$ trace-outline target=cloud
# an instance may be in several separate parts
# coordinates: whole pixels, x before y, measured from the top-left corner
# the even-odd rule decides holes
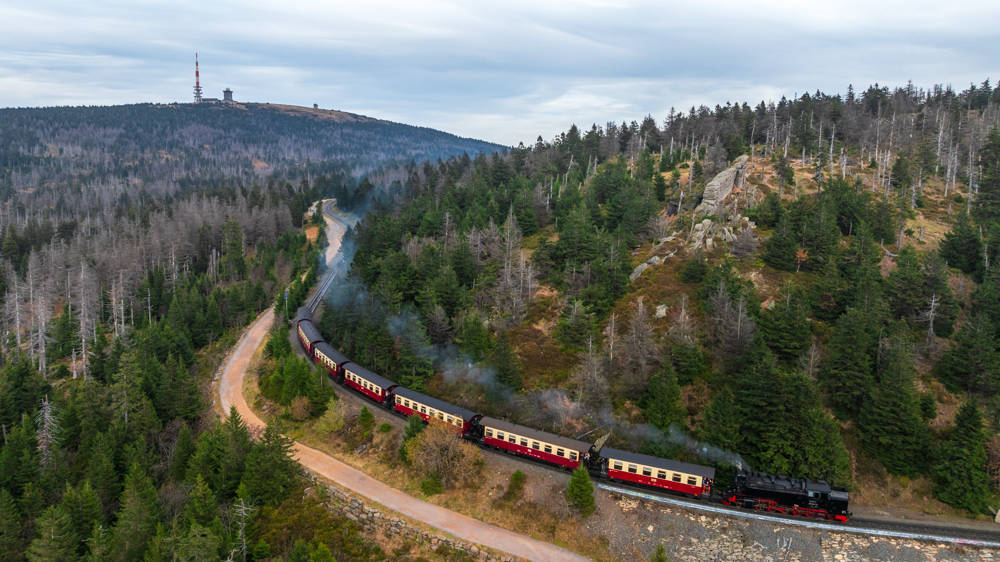
[[[861,88],[874,81],[895,86],[911,78],[919,87],[941,82],[963,86],[986,78],[1000,57],[1000,3],[851,0],[818,4],[772,0],[745,2],[713,0],[697,3],[577,1],[474,3],[447,0],[348,2],[155,1],[123,7],[119,2],[42,0],[21,6],[0,5],[0,106],[186,101],[191,98],[193,51],[201,53],[203,88],[212,97],[231,86],[239,99],[321,106],[353,111],[510,144],[555,135],[570,125],[639,119],[649,112],[660,119],[670,107],[775,99],[808,90],[843,91],[850,82]]]

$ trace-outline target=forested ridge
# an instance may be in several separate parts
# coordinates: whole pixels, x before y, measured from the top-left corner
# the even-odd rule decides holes
[[[362,364],[407,386],[489,413],[568,435],[612,428],[612,442],[633,450],[720,465],[742,463],[759,470],[827,479],[853,487],[859,500],[891,503],[897,495],[932,497],[977,514],[996,506],[1000,482],[999,316],[994,316],[1000,220],[1000,91],[986,81],[965,90],[871,87],[837,96],[818,92],[753,107],[745,103],[672,112],[664,119],[579,128],[505,153],[408,167],[407,200],[375,206],[358,228],[352,280],[331,302],[322,327],[333,345]],[[697,212],[707,183],[744,153],[751,158],[747,173],[715,213]]]
[[[270,176],[291,183],[333,173],[345,173],[357,178],[392,163],[419,162],[469,153],[494,152],[501,146],[421,127],[417,127],[341,112],[265,104],[144,104],[98,107],[0,108],[0,200],[8,201],[7,212],[13,216],[46,213],[65,217],[107,212],[124,203],[137,203],[224,186],[237,186],[265,182]]]

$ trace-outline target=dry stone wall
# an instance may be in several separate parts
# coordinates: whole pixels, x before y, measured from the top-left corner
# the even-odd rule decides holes
[[[365,535],[371,538],[380,537],[392,541],[409,542],[439,554],[457,555],[465,559],[486,562],[516,562],[514,557],[498,555],[475,544],[440,533],[430,531],[407,519],[390,512],[386,512],[383,507],[368,500],[352,492],[320,480],[310,473],[305,474],[317,487],[321,487],[327,492],[329,499],[325,504],[330,511],[348,518],[360,525]]]

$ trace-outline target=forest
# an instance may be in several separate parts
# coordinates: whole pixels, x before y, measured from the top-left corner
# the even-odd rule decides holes
[[[319,494],[303,495],[309,484],[290,455],[291,442],[275,430],[251,431],[234,412],[220,425],[209,400],[212,375],[244,326],[270,306],[283,316],[300,306],[317,275],[324,222],[310,207],[322,197],[337,196],[348,204],[393,191],[394,162],[453,156],[496,147],[434,131],[341,114],[334,121],[299,115],[282,108],[183,105],[0,110],[0,292],[4,295],[0,352],[0,549],[4,560],[57,560],[384,559],[377,544],[362,538],[355,523],[327,511]],[[354,173],[371,169],[371,178],[358,182]],[[277,299],[287,287],[290,300]]]
[[[358,228],[351,279],[331,298],[321,327],[335,348],[394,381],[474,409],[568,435],[611,430],[611,443],[634,450],[718,465],[724,475],[737,465],[783,474],[830,479],[872,499],[875,489],[918,486],[957,509],[980,514],[996,507],[1000,482],[1000,383],[997,249],[1000,245],[1000,89],[987,81],[965,90],[872,87],[845,95],[817,92],[752,107],[745,103],[670,112],[662,124],[653,119],[579,129],[506,152],[406,167],[405,198],[377,202]],[[709,215],[698,211],[707,182],[745,153],[751,166],[726,205]],[[725,229],[731,236],[709,246],[698,237]]]

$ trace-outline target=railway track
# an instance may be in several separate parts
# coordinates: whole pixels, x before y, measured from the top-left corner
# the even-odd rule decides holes
[[[619,481],[612,482],[606,478],[596,477],[596,486],[603,490],[659,503],[732,517],[756,520],[826,531],[854,533],[880,537],[919,540],[988,548],[1000,548],[1000,531],[952,526],[945,524],[854,517],[847,523],[837,523],[769,513],[764,513],[687,498]],[[304,305],[314,312],[337,275],[337,269],[328,268],[324,273],[316,289]],[[332,201],[323,204],[323,214],[347,228],[351,227],[342,217],[330,210]],[[561,468],[514,454],[519,459],[549,470],[565,473]],[[354,392],[343,392],[364,404],[377,406],[375,402]],[[501,455],[508,454],[480,443],[475,444],[489,453]],[[402,419],[409,417],[387,408],[380,408]],[[330,382],[336,388],[347,388]]]

